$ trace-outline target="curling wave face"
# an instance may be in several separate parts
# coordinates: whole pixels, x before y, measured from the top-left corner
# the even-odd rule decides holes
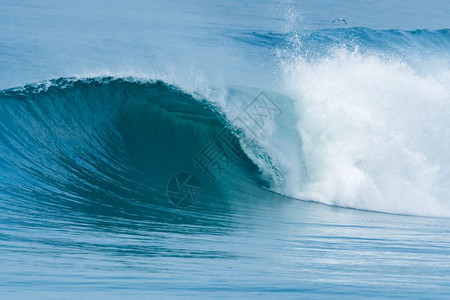
[[[160,81],[143,83],[130,79],[96,78],[90,79],[63,78],[40,84],[1,91],[0,153],[0,167],[3,172],[0,182],[2,205],[8,207],[8,211],[29,216],[30,210],[38,213],[48,212],[60,208],[93,216],[106,215],[125,218],[140,216],[147,218],[153,215],[163,219],[162,211],[175,209],[167,197],[167,186],[170,179],[181,172],[191,174],[200,179],[203,199],[197,205],[212,205],[210,199],[226,198],[234,191],[253,191],[269,184],[263,180],[255,164],[245,155],[234,132],[223,117],[212,107],[175,87]],[[221,170],[208,169],[197,161],[204,151],[213,151],[223,165]],[[59,217],[65,218],[63,214],[58,210]],[[207,149],[207,145],[213,145],[214,149]]]

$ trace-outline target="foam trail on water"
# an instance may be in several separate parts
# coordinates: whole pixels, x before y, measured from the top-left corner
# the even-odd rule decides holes
[[[298,119],[295,125],[302,143],[301,149],[297,149],[296,155],[304,159],[304,167],[285,166],[286,174],[294,174],[306,171],[306,178],[284,187],[285,193],[298,198],[309,199],[335,205],[394,213],[440,216],[450,216],[448,180],[450,173],[450,154],[447,150],[450,145],[450,104],[449,69],[447,63],[427,72],[419,72],[398,58],[388,58],[373,54],[362,54],[355,50],[338,49],[328,56],[312,61],[297,57],[282,62],[284,85],[287,93],[295,102]],[[420,70],[427,70],[425,61]]]

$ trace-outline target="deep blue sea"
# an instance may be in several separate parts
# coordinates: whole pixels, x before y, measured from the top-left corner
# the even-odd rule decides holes
[[[131,1],[22,1],[0,0],[0,299],[382,299],[450,299],[450,1],[440,0],[349,0],[208,1],[204,0]]]

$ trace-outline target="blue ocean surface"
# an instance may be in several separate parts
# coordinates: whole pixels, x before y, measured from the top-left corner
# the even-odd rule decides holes
[[[383,1],[290,0],[264,1],[84,1],[0,1],[0,299],[246,299],[361,299],[365,298],[450,299],[450,2],[441,0]]]

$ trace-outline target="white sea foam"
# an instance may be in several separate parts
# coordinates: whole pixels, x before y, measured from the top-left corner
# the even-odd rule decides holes
[[[389,59],[374,55],[364,55],[355,51],[337,50],[331,56],[312,62],[299,58],[285,60],[282,64],[285,92],[294,100],[298,119],[295,124],[302,145],[292,158],[292,149],[278,151],[278,156],[288,156],[278,161],[298,161],[300,157],[305,165],[284,164],[285,174],[295,179],[287,179],[282,191],[293,197],[318,201],[334,205],[387,212],[423,215],[450,216],[448,180],[450,173],[450,86],[449,67],[445,64],[432,71],[420,73],[399,59]],[[427,69],[425,61],[421,69]]]

